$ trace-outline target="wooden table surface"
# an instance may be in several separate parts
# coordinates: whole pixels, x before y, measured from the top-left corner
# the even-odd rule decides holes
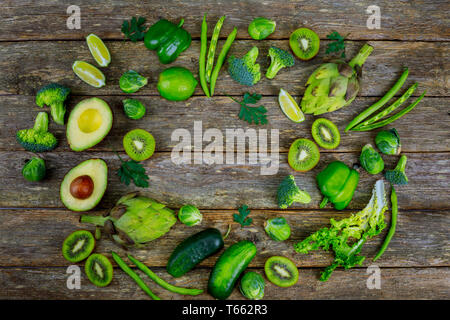
[[[58,196],[60,183],[66,172],[84,159],[102,157],[109,166],[108,188],[102,201],[93,212],[101,214],[111,207],[120,196],[136,189],[121,184],[115,172],[119,164],[112,150],[123,152],[121,140],[126,132],[136,127],[150,131],[156,139],[156,153],[144,163],[150,178],[150,187],[143,192],[175,209],[187,203],[199,206],[205,218],[200,226],[190,227],[177,223],[168,234],[142,248],[129,251],[159,275],[173,284],[205,288],[209,273],[218,255],[208,259],[187,275],[175,280],[164,269],[171,252],[182,239],[207,227],[215,227],[225,232],[229,223],[233,225],[225,246],[244,239],[254,240],[259,252],[249,267],[263,275],[264,260],[273,255],[284,255],[296,262],[300,272],[300,280],[294,287],[282,289],[267,282],[265,299],[446,299],[450,297],[449,187],[450,169],[449,101],[450,5],[447,0],[419,1],[376,1],[381,10],[381,30],[368,30],[366,9],[374,1],[255,1],[187,1],[157,0],[146,3],[130,1],[50,1],[2,0],[0,8],[0,169],[0,299],[147,299],[146,295],[120,270],[116,268],[113,282],[106,288],[95,288],[83,274],[80,290],[68,290],[66,284],[68,263],[59,252],[64,238],[75,230],[89,227],[78,222],[80,215],[64,208]],[[203,129],[252,128],[237,117],[239,107],[224,94],[240,96],[249,89],[231,80],[224,68],[219,76],[215,97],[207,99],[198,85],[193,97],[185,102],[169,102],[159,97],[156,87],[158,75],[165,67],[158,62],[155,52],[148,51],[143,44],[124,41],[120,29],[122,21],[133,16],[145,16],[150,24],[163,17],[175,22],[184,17],[186,30],[193,35],[192,45],[172,65],[184,66],[197,75],[200,25],[204,11],[208,12],[209,34],[220,15],[227,14],[218,48],[235,25],[239,32],[229,54],[242,55],[254,45],[260,47],[262,70],[269,66],[264,54],[271,45],[287,49],[290,32],[303,25],[315,30],[322,40],[319,55],[309,62],[296,61],[295,67],[281,71],[274,80],[263,79],[250,91],[263,94],[262,103],[268,108],[268,124],[261,128],[280,130],[280,168],[275,176],[261,176],[259,165],[174,165],[170,158],[172,147],[171,134],[177,127],[193,131],[194,120],[203,120]],[[338,269],[326,283],[318,281],[319,272],[332,261],[332,254],[318,251],[307,255],[295,254],[292,245],[329,223],[330,218],[340,219],[363,208],[368,201],[374,182],[381,177],[361,173],[360,183],[350,206],[343,212],[317,209],[321,198],[314,177],[330,160],[339,159],[350,165],[358,161],[361,146],[373,142],[378,129],[365,133],[343,133],[343,129],[352,118],[384,94],[398,78],[404,66],[409,67],[410,75],[404,87],[418,81],[417,96],[427,89],[427,94],[418,107],[389,127],[395,127],[401,136],[402,153],[408,156],[407,173],[410,184],[397,188],[400,210],[396,234],[384,255],[376,264],[381,268],[381,289],[368,289],[366,272],[388,229],[365,245],[363,252],[368,257],[362,266],[348,270]],[[308,75],[322,62],[327,42],[326,35],[335,30],[347,37],[347,57],[353,56],[366,41],[375,49],[364,65],[362,89],[352,105],[324,116],[338,125],[342,135],[341,145],[334,151],[321,150],[320,164],[308,173],[295,173],[286,163],[287,151],[293,139],[301,137],[311,138],[310,129],[314,117],[310,116],[301,125],[290,122],[279,109],[277,95],[281,86],[300,100]],[[55,133],[60,143],[54,151],[42,154],[49,168],[46,180],[40,183],[27,183],[21,176],[22,165],[32,154],[23,150],[15,141],[15,131],[31,126],[39,109],[34,102],[37,89],[50,82],[58,82],[71,88],[68,110],[85,97],[96,96],[107,101],[114,113],[113,128],[105,140],[91,149],[77,153],[68,148],[64,127],[51,122],[50,131]],[[89,33],[95,33],[104,40],[112,55],[110,67],[103,68],[108,84],[99,90],[80,81],[71,70],[72,61],[83,60],[94,63],[84,40]],[[125,94],[119,89],[118,80],[122,73],[131,68],[149,77],[149,84],[133,96],[139,98],[148,108],[148,114],[139,121],[127,120],[121,107]],[[288,174],[293,174],[299,186],[311,193],[312,201],[309,205],[296,204],[286,211],[277,209],[275,196],[278,183]],[[284,215],[292,227],[292,238],[281,243],[270,240],[262,226],[267,218]],[[246,33],[249,22],[259,15],[277,20],[277,29],[267,40],[256,42]],[[232,222],[232,215],[241,204],[249,204],[254,223],[245,229]],[[71,3],[81,8],[81,30],[70,30],[66,28],[67,8]],[[150,284],[153,291],[164,299],[212,299],[207,293],[196,297],[183,297]],[[104,237],[97,245],[96,252],[107,254],[113,249],[123,256],[126,252]],[[386,167],[393,167],[399,157],[386,155]],[[235,289],[230,299],[242,299]]]

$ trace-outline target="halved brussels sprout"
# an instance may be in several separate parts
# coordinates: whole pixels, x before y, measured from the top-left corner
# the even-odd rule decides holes
[[[373,174],[377,174],[384,170],[384,162],[382,158],[378,152],[373,148],[371,144],[366,144],[362,149],[360,157],[360,163],[361,165],[368,173]]]
[[[278,241],[283,241],[288,239],[291,233],[291,230],[289,225],[284,217],[277,217],[279,218],[274,218],[270,219],[265,222],[265,230],[267,233],[273,240]]]
[[[380,131],[377,135],[375,139],[375,142],[378,148],[382,153],[390,155],[396,155],[400,154],[401,149],[401,145],[400,138],[396,129],[392,129],[390,130],[386,130]]]
[[[26,180],[33,182],[42,180],[45,177],[46,173],[46,168],[44,160],[38,157],[34,157],[28,161],[25,165],[22,170],[22,174]]]
[[[128,93],[132,93],[136,92],[141,88],[147,84],[148,80],[148,78],[141,76],[139,73],[135,72],[137,71],[129,70],[122,75],[119,80],[119,85],[123,92]]]
[[[263,277],[259,274],[255,272],[251,271],[246,273],[241,279],[239,287],[240,291],[246,298],[254,300],[259,300],[263,298],[264,294],[265,282]]]
[[[182,207],[181,207],[179,211],[178,216],[179,220],[184,224],[188,226],[193,226],[201,223],[202,219],[202,215],[199,210],[199,209],[192,205],[186,205]]]
[[[123,101],[123,105],[124,111],[127,117],[131,119],[137,120],[141,118],[145,115],[146,111],[145,107],[139,100],[135,99],[126,99],[124,100]]]
[[[274,32],[276,27],[276,22],[262,17],[257,17],[259,18],[256,18],[250,23],[248,28],[248,32],[251,37],[256,40],[260,40],[264,39]]]

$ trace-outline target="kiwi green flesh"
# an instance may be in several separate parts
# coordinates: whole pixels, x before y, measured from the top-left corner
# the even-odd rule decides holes
[[[340,136],[339,132],[333,123],[325,120],[326,119],[317,119],[313,125],[312,130],[312,135],[317,144],[322,147],[328,149],[333,149],[339,146],[340,140]]]
[[[127,154],[134,160],[138,161],[142,161],[147,159],[151,157],[154,151],[155,147],[154,139],[150,134],[146,135],[139,133],[141,132],[136,132],[127,136],[126,137],[124,143],[124,147]]]
[[[100,254],[93,254],[87,259],[85,267],[85,271],[88,278],[94,285],[101,287],[107,286],[112,280],[113,274],[113,268],[111,262],[104,256]]]
[[[283,257],[271,257],[266,263],[265,268],[265,272],[268,279],[270,281],[274,284],[281,287],[286,287],[294,285],[298,280],[298,270],[294,263],[288,259]]]
[[[93,250],[95,246],[95,240],[92,234],[88,231],[81,230],[73,233],[67,237],[63,244],[62,252],[65,259],[71,262],[79,262],[85,259],[90,255]]]
[[[299,139],[294,142],[289,151],[288,157],[288,161],[291,166],[294,170],[301,171],[307,171],[313,168],[317,163],[320,157],[319,152],[316,145],[312,141],[305,139]]]
[[[295,31],[292,35],[291,44],[296,43],[296,50],[293,50],[297,57],[304,60],[308,60],[313,58],[318,53],[318,49],[320,45],[320,40],[315,32],[306,28],[302,28]]]

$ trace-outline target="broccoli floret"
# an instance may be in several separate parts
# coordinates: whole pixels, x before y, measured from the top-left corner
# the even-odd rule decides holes
[[[51,110],[51,114],[54,121],[60,125],[64,125],[64,117],[66,110],[64,103],[66,99],[70,92],[70,89],[59,84],[55,83],[51,83],[41,88],[37,93],[36,98],[36,103],[39,107],[43,107],[45,105],[50,106]]]
[[[231,56],[228,60],[229,65],[228,70],[231,77],[236,81],[244,85],[251,86],[257,83],[261,78],[260,65],[255,63],[258,56],[259,51],[257,47],[253,47],[250,51],[245,54],[242,58],[238,58]]]
[[[53,134],[48,131],[48,116],[46,112],[39,112],[36,118],[34,127],[30,129],[24,129],[17,132],[16,136],[17,140],[26,150],[34,152],[42,152],[51,150],[55,148],[57,144],[57,140]]]
[[[269,55],[271,59],[271,63],[266,73],[266,77],[269,79],[273,79],[275,77],[279,70],[285,67],[290,67],[294,66],[295,62],[293,55],[289,53],[289,52],[279,48],[275,47],[272,46],[269,50],[268,57]]]
[[[311,199],[310,195],[306,192],[299,189],[296,184],[293,176],[289,175],[283,180],[279,186],[277,194],[278,205],[280,209],[285,209],[291,205],[295,202],[304,203],[310,203]]]
[[[399,161],[394,170],[389,170],[385,172],[385,177],[390,183],[400,185],[404,185],[408,184],[408,179],[405,172],[407,157],[404,155],[402,155],[399,160]]]

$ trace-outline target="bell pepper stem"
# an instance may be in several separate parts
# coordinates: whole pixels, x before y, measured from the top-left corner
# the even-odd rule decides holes
[[[324,197],[322,201],[323,202],[321,202],[319,207],[322,209],[323,208],[327,205],[329,199],[326,197]]]

